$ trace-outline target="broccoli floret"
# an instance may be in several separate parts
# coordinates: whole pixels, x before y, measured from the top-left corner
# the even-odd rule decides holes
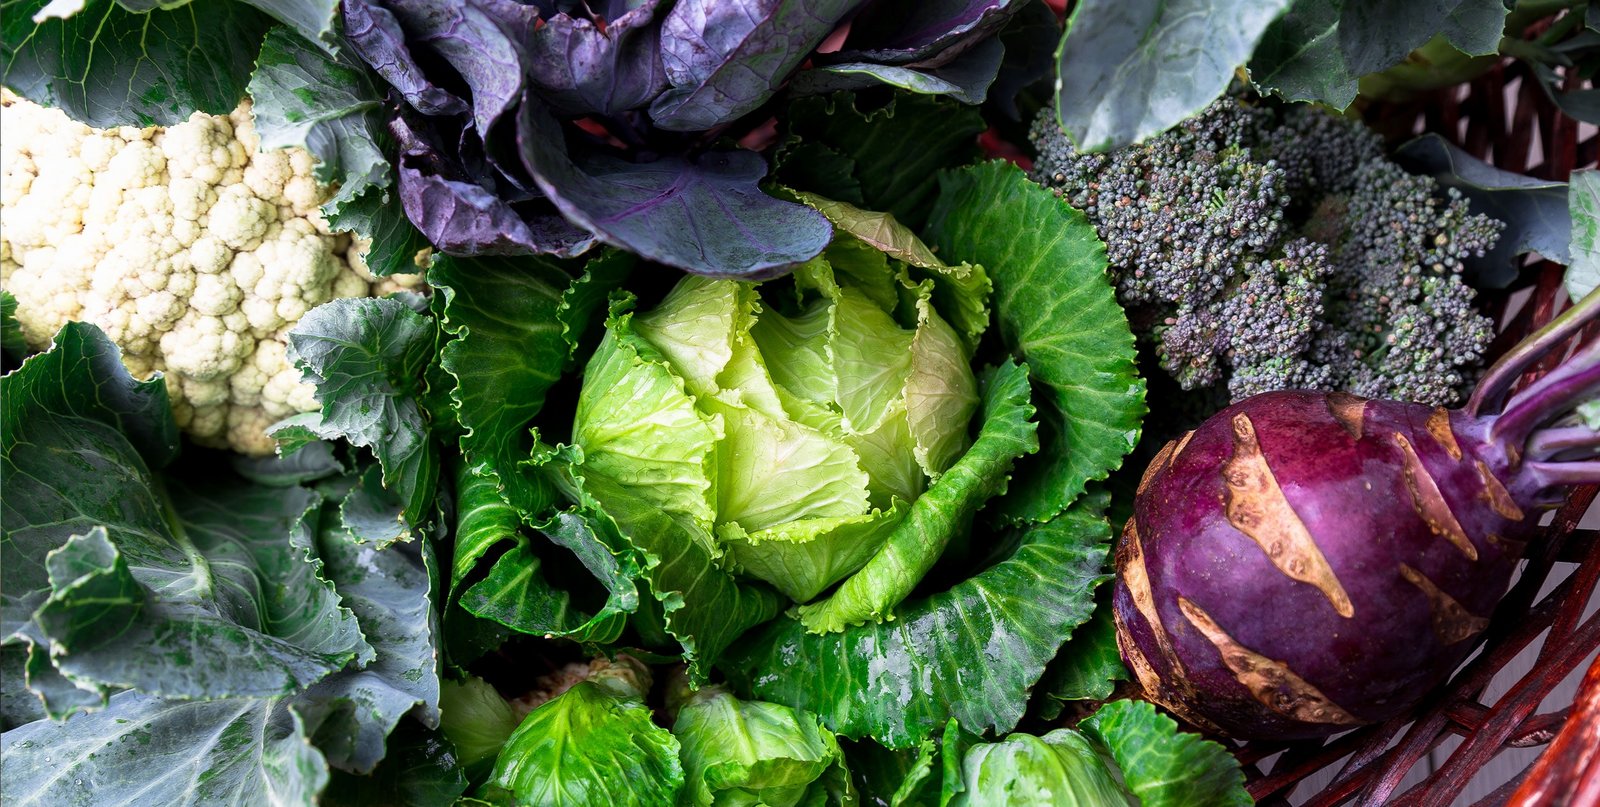
[[[1079,154],[1056,123],[1053,108],[1042,110],[1030,133],[1038,154],[1032,177],[1084,211],[1105,243],[1120,302],[1138,313],[1142,340],[1184,390],[1222,388],[1233,401],[1276,388],[1316,388],[1444,405],[1455,403],[1480,365],[1493,325],[1474,308],[1474,291],[1460,280],[1464,260],[1492,248],[1504,224],[1471,211],[1456,191],[1443,192],[1431,178],[1411,175],[1385,158],[1379,138],[1359,123],[1306,106],[1279,110],[1226,97],[1163,135],[1110,154]]]

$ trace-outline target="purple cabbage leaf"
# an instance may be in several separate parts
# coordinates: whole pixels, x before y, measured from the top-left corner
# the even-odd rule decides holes
[[[606,154],[568,156],[558,122],[531,97],[522,104],[517,133],[524,164],[539,186],[561,212],[602,239],[651,260],[699,274],[753,279],[773,276],[820,253],[833,236],[830,224],[813,210],[768,196],[757,186],[768,170],[761,155],[745,150],[709,152],[693,157],[669,155],[647,163],[630,163]]]

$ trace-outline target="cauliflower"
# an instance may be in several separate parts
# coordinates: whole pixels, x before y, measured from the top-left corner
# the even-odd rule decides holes
[[[367,245],[349,235],[331,232],[319,209],[330,190],[315,182],[312,156],[301,148],[259,152],[248,100],[229,116],[197,114],[175,127],[95,129],[6,93],[0,135],[0,281],[18,300],[17,317],[30,347],[42,350],[62,324],[75,320],[96,323],[122,348],[124,364],[140,378],[162,371],[179,425],[198,443],[254,455],[271,454],[275,445],[264,429],[281,418],[318,408],[313,392],[286,357],[286,334],[308,310],[331,299],[382,294],[419,285],[420,274],[375,279],[360,257]]]

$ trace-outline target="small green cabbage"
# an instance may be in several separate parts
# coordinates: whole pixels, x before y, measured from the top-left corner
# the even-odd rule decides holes
[[[815,714],[777,704],[736,698],[719,685],[685,694],[671,731],[679,739],[687,786],[681,802],[702,807],[816,807],[858,804],[841,748],[834,734],[822,725]]]
[[[1136,807],[1139,803],[1124,787],[1113,759],[1081,733],[1068,729],[1058,729],[1042,736],[1016,733],[999,742],[977,744],[967,751],[962,764],[963,789],[949,802],[950,807],[978,807],[982,805],[1008,805],[1014,807]]]
[[[590,492],[627,528],[632,508],[659,509],[730,568],[765,581],[800,603],[806,602],[866,565],[905,518],[914,502],[969,448],[969,423],[980,401],[969,354],[977,333],[953,329],[939,308],[965,323],[969,309],[982,309],[987,285],[978,267],[932,270],[892,261],[864,242],[842,235],[825,254],[797,269],[792,279],[758,284],[688,275],[652,310],[636,313],[628,296],[615,300],[606,336],[588,365],[575,419],[574,438],[583,453],[581,475]]]
[[[493,804],[538,805],[575,805],[602,804],[617,807],[656,807],[673,804],[684,782],[677,740],[665,729],[653,724],[651,709],[642,700],[651,683],[647,666],[623,655],[612,664],[602,665],[588,678],[530,712],[502,747],[489,780],[478,795]]]

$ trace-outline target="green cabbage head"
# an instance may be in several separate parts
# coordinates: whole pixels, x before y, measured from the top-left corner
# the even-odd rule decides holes
[[[969,356],[978,332],[953,328],[950,322],[981,322],[987,283],[978,267],[962,266],[963,277],[923,271],[890,259],[858,240],[841,241],[788,278],[758,284],[688,275],[649,311],[633,312],[631,298],[614,300],[607,333],[588,365],[575,419],[574,438],[583,453],[582,474],[589,491],[626,527],[645,522],[628,516],[645,508],[665,512],[728,569],[766,581],[796,601],[807,602],[868,563],[906,518],[913,505],[969,448],[969,424],[980,400]]]

